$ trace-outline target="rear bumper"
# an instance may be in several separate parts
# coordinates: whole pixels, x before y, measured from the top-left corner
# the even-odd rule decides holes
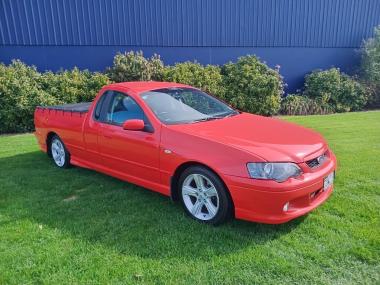
[[[330,151],[330,159],[322,166],[317,170],[306,172],[297,178],[292,178],[285,182],[279,183],[272,181],[257,180],[248,178],[229,176],[224,177],[226,183],[230,191],[235,207],[235,218],[262,223],[275,224],[284,223],[306,214],[316,208],[328,199],[333,191],[333,185],[323,191],[323,182],[325,177],[336,170],[336,159],[333,153]],[[284,206],[288,203],[288,209],[284,211]],[[299,165],[306,170],[307,166]]]
[[[43,152],[47,152],[47,147],[46,142],[43,137],[43,136],[40,131],[36,130],[34,133],[35,136],[37,140],[39,147]]]

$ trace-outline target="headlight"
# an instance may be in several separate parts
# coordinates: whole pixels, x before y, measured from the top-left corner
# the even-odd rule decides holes
[[[249,174],[251,178],[260,179],[270,180],[274,180],[278,182],[282,182],[286,181],[289,177],[298,177],[301,173],[301,169],[294,163],[263,163],[248,163],[247,166]]]

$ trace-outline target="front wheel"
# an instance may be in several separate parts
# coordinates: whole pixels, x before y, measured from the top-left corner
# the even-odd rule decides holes
[[[53,160],[56,165],[57,166],[61,168],[68,168],[70,164],[70,155],[61,139],[56,135],[54,135],[51,140],[50,147],[50,153]]]
[[[206,168],[198,166],[194,166],[187,169],[183,172],[179,179],[180,195],[181,201],[186,213],[195,220],[206,223],[215,225],[223,223],[230,215],[232,206],[227,190],[220,178],[214,173]]]

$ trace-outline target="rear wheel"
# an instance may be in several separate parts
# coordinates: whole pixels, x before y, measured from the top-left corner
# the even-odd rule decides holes
[[[192,218],[201,222],[216,225],[224,222],[229,217],[231,208],[231,202],[224,184],[216,174],[206,168],[199,166],[191,167],[185,170],[180,177],[179,182],[180,198],[185,211]]]
[[[50,143],[50,153],[55,165],[61,168],[68,168],[70,164],[70,155],[61,139],[56,135],[54,135],[51,140]]]

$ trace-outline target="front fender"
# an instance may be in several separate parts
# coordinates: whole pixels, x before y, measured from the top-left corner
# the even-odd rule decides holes
[[[163,127],[162,129],[160,153],[160,168],[162,175],[162,181],[164,185],[171,185],[170,179],[181,165],[191,162],[201,164],[207,166],[220,176],[226,175],[244,177],[249,177],[246,166],[247,162],[254,161],[265,161],[260,157],[225,144],[222,142],[217,142],[193,135],[175,131],[169,128]]]

